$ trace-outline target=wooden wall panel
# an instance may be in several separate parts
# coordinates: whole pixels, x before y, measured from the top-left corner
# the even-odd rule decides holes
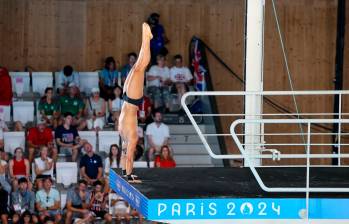
[[[28,65],[37,70],[57,71],[67,64],[72,64],[77,70],[93,70],[101,68],[105,57],[112,56],[121,64],[125,63],[127,53],[131,51],[139,52],[141,24],[151,12],[161,13],[161,21],[171,42],[167,46],[170,52],[168,63],[171,64],[173,54],[181,53],[188,62],[188,45],[192,36],[196,35],[206,42],[238,75],[243,76],[244,37],[245,0],[169,0],[163,1],[149,0],[5,0],[0,0],[0,64],[12,70],[22,70]],[[335,54],[336,22],[336,0],[277,0],[277,7],[286,47],[289,64],[295,89],[300,90],[314,89],[329,90],[333,89]],[[264,90],[290,90],[271,6],[271,0],[266,0],[264,84]],[[243,90],[243,86],[208,53],[210,69],[215,90]],[[331,112],[333,101],[331,97],[325,98],[297,99],[301,112]],[[220,113],[243,113],[243,99],[216,98]],[[291,110],[295,111],[292,98],[276,99],[276,101]],[[221,119],[224,133],[228,133],[232,118],[226,117]],[[230,152],[237,152],[229,136],[226,140]],[[345,77],[349,76],[349,65],[346,59],[345,66]],[[276,112],[265,104],[264,112]],[[345,88],[349,87],[349,81],[345,78]],[[328,160],[321,160],[316,163],[328,163]],[[345,50],[347,56],[349,51],[348,43]],[[349,43],[349,35],[347,31],[346,42]],[[323,148],[319,151],[326,152],[330,150]],[[300,162],[292,159],[291,163]]]

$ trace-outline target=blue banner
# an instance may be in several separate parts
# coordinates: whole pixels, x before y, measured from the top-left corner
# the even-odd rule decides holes
[[[149,200],[148,205],[148,219],[153,220],[167,220],[190,219],[302,219],[306,218],[306,200],[301,198],[274,199],[274,198],[257,199],[253,198],[247,198],[245,199],[187,199],[154,200]],[[349,219],[349,199],[310,199],[309,204],[309,219]]]

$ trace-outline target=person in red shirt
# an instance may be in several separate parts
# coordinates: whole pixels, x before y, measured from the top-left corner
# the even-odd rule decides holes
[[[148,124],[152,122],[153,121],[152,116],[152,106],[150,98],[146,96],[143,97],[143,103],[138,106],[139,108],[137,115],[138,117],[138,121],[143,124]]]
[[[12,101],[13,94],[12,91],[12,85],[11,78],[7,69],[3,67],[0,67],[0,81],[1,85],[0,92],[0,105],[7,106],[11,105]]]
[[[54,146],[53,141],[52,129],[51,129],[47,127],[46,126],[44,122],[40,122],[37,126],[29,129],[27,139],[27,143],[29,147],[29,158],[30,164],[33,160],[35,155],[40,151],[40,147],[42,146],[46,146],[48,147],[51,158],[55,161],[57,160],[57,156],[58,154],[57,150]]]
[[[161,148],[160,155],[156,156],[154,166],[160,168],[172,168],[176,167],[176,163],[174,160],[170,149],[169,146],[165,145],[164,144]]]

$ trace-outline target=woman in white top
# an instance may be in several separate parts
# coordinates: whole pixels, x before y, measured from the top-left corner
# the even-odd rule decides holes
[[[105,166],[104,171],[106,176],[108,176],[111,168],[119,168],[120,165],[121,151],[117,144],[114,144],[110,146],[109,156],[105,159]]]
[[[106,104],[104,99],[100,97],[100,92],[99,88],[94,87],[91,91],[92,96],[88,98],[86,105],[86,114],[88,115],[87,126],[89,130],[94,130],[98,132],[99,131],[103,129],[105,122]]]
[[[114,123],[114,130],[118,130],[118,122],[121,110],[123,104],[122,95],[123,90],[122,89],[120,86],[116,86],[114,89],[114,94],[115,98],[112,100],[110,99],[108,103],[110,116],[109,114],[108,122],[113,123]]]
[[[118,146],[117,144],[112,144],[110,147],[109,154],[104,163],[105,164],[104,168],[105,180],[105,192],[109,192],[109,177],[110,169],[113,168],[119,168],[120,166],[121,150]]]
[[[34,161],[35,166],[36,182],[38,189],[41,189],[43,186],[43,179],[47,178],[48,177],[52,178],[53,176],[53,171],[54,163],[52,159],[48,157],[48,149],[46,146],[42,146],[40,150],[40,157],[36,158]]]

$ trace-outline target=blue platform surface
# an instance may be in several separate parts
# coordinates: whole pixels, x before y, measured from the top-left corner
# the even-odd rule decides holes
[[[110,172],[110,185],[112,189],[126,200],[149,220],[221,220],[232,219],[241,220],[248,219],[252,220],[263,219],[275,220],[279,219],[296,220],[304,219],[306,205],[305,194],[295,193],[263,193],[256,184],[248,169],[227,168],[193,168],[189,169],[145,169],[136,171],[145,181],[141,184],[130,184],[121,177],[116,169]],[[339,194],[312,194],[309,203],[309,219],[335,219],[340,220],[349,219],[349,196],[346,192]],[[262,172],[269,183],[274,179],[276,186],[284,186],[288,182],[287,174],[294,176],[298,171],[300,175],[291,180],[293,186],[301,185],[303,169],[286,169],[279,171],[286,175],[279,177],[275,172],[271,175],[272,170],[267,169]],[[317,186],[325,182],[321,180],[328,180],[325,185],[335,184],[325,175],[330,175],[336,183],[339,177],[345,175],[341,186],[347,186],[347,169],[337,169],[326,173],[319,169],[313,171],[313,184]],[[204,176],[194,179],[199,172]],[[216,174],[214,178],[210,179],[211,175]],[[242,179],[238,182],[235,178],[239,178]],[[326,176],[319,177],[319,173]],[[231,186],[223,190],[222,187]],[[207,190],[212,187],[211,192]]]

